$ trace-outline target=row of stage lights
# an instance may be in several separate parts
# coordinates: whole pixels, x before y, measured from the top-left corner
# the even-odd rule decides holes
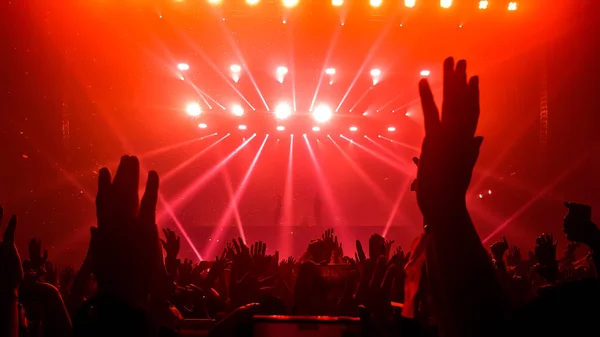
[[[294,7],[299,4],[300,0],[282,0],[282,5],[289,8]],[[490,3],[495,1],[487,0],[481,0],[478,4],[478,8],[484,10],[489,8]],[[403,0],[404,6],[408,8],[412,8],[416,6],[417,2],[416,0]],[[440,0],[440,7],[445,8],[451,8],[453,1],[451,0]],[[382,6],[384,0],[369,0],[370,5],[375,8]],[[517,1],[509,1],[507,7],[508,11],[515,11],[517,8]],[[344,5],[344,0],[331,0],[331,4],[335,7],[339,7]],[[259,4],[260,0],[246,0],[246,3],[253,6]],[[206,0],[211,4],[216,5],[220,5],[223,0]]]
[[[244,131],[248,129],[248,128],[245,124],[241,124],[237,126],[239,130]],[[359,130],[357,126],[351,126],[347,129],[351,132],[358,132],[358,129]],[[391,126],[390,125],[387,129],[388,132],[395,132],[397,127]],[[207,129],[208,125],[205,123],[201,123],[197,126],[202,129]],[[280,125],[276,127],[277,132],[278,131],[285,131],[285,126],[281,125]],[[321,128],[318,126],[313,126],[312,129],[313,132],[320,132]]]
[[[242,72],[242,67],[238,64],[234,64],[229,67],[231,77],[233,81],[237,83],[240,79]],[[285,78],[289,71],[286,66],[278,66],[275,70],[275,76],[276,80],[280,83],[284,82]],[[370,75],[374,86],[382,79],[382,72],[379,68],[374,68],[370,70]],[[325,68],[324,73],[329,76],[329,83],[331,86],[334,82],[334,77],[336,74],[336,68]],[[190,68],[189,64],[185,63],[179,63],[177,66],[178,70],[185,72],[189,70]],[[431,73],[429,70],[425,69],[420,71],[420,76],[424,77],[428,77]],[[180,75],[180,79],[183,80],[185,79],[183,75]]]

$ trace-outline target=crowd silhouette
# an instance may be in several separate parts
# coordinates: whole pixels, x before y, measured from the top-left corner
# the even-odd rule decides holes
[[[138,194],[140,165],[135,156],[123,156],[114,176],[105,168],[99,172],[96,202],[97,225],[91,228],[87,255],[79,268],[56,268],[39,240],[31,239],[28,254],[19,253],[14,243],[15,235],[31,235],[19,232],[17,216],[1,223],[5,228],[0,247],[0,336],[184,336],[188,335],[233,336],[317,335],[323,336],[501,336],[598,335],[600,292],[596,271],[600,260],[600,232],[592,221],[590,206],[565,202],[564,232],[569,243],[562,257],[556,256],[557,237],[542,233],[525,255],[505,238],[487,247],[483,246],[470,217],[465,198],[483,139],[475,135],[480,112],[478,77],[467,78],[466,61],[449,58],[444,61],[443,105],[438,108],[427,80],[421,79],[419,88],[426,132],[419,158],[412,159],[418,167],[417,176],[412,185],[425,224],[422,233],[407,251],[378,234],[371,235],[366,250],[358,239],[354,252],[339,243],[333,230],[326,230],[321,237],[309,243],[304,254],[298,258],[266,254],[267,243],[260,241],[249,245],[240,238],[229,241],[225,250],[213,260],[197,262],[179,259],[180,239],[172,229],[159,230],[155,220],[160,176],[150,170],[141,201]],[[582,245],[590,249],[586,257],[577,260],[575,252]],[[319,329],[320,324],[338,326],[338,330]],[[294,334],[283,328],[287,324],[301,332]],[[272,323],[273,329],[256,329]],[[298,322],[310,322],[313,329]]]

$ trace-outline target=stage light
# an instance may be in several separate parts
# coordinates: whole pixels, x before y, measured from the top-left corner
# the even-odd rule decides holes
[[[391,126],[386,129],[390,132],[395,132],[396,130],[396,128],[392,126]]]
[[[259,3],[259,0],[246,0],[246,3],[249,5],[255,5]]]
[[[358,131],[358,128],[355,126],[351,126],[349,129],[349,131],[354,132]]]
[[[208,0],[209,3],[214,5],[221,4],[222,0]]]
[[[479,2],[479,9],[487,9],[489,4],[490,3],[486,0],[482,0],[480,1]]]
[[[515,1],[508,3],[508,9],[509,11],[513,11],[517,10],[517,2],[513,2]]]
[[[370,71],[370,75],[374,77],[378,77],[381,76],[381,70],[376,68]]]
[[[275,113],[275,117],[278,119],[285,119],[289,117],[292,113],[292,111],[290,105],[286,103],[280,103],[280,104],[276,106]]]
[[[382,0],[370,0],[370,5],[373,7],[378,7],[382,5]]]
[[[479,197],[480,199],[484,197],[483,196],[482,194],[479,194]]]
[[[335,75],[336,73],[336,72],[335,68],[327,68],[325,71],[326,74],[329,75]]]
[[[236,104],[231,109],[231,113],[236,116],[240,116],[239,117],[243,116],[245,112],[243,108],[240,105]]]
[[[297,0],[283,0],[283,5],[286,7],[293,7],[297,5],[299,1]]]
[[[276,127],[277,131],[284,131],[285,129],[285,127],[280,125],[281,126],[278,126]]]
[[[207,124],[203,123],[200,123],[198,126],[198,127],[203,129],[207,128]]]
[[[189,103],[186,108],[186,112],[189,116],[196,117],[200,116],[200,115],[202,111],[200,105],[197,103]]]
[[[420,75],[424,77],[428,77],[429,76],[431,72],[428,70],[421,70],[420,73]]]
[[[316,126],[314,126],[313,128],[312,126],[312,131],[316,132],[320,131],[320,127]]]
[[[405,116],[410,117],[411,116],[410,112],[406,112],[405,115]]]
[[[368,112],[362,112],[364,113],[361,115],[366,116],[368,115]]]
[[[332,5],[338,7],[343,5],[343,0],[332,0]]]
[[[447,8],[451,7],[452,3],[452,0],[440,0],[440,6],[443,8]]]
[[[233,73],[240,73],[241,71],[241,66],[237,64],[234,64],[230,66],[230,71]]]
[[[181,71],[185,71],[189,70],[190,67],[189,66],[187,63],[179,63],[177,66],[177,68]]]
[[[492,191],[490,190],[488,190],[488,194],[491,195],[492,193]]]
[[[404,0],[404,3],[405,7],[412,8],[415,6],[416,2],[416,0]]]
[[[284,66],[279,66],[276,71],[278,75],[286,75],[288,72],[288,68]]]
[[[238,128],[240,130],[246,130],[247,128],[247,126],[242,124],[243,125],[239,125]]]
[[[332,109],[325,105],[318,105],[313,112],[313,117],[317,122],[322,123],[326,122],[331,119],[332,115]]]

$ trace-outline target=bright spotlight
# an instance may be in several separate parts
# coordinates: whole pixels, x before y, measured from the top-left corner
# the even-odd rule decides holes
[[[207,128],[207,124],[203,123],[200,123],[198,126],[198,127],[203,129]]]
[[[277,67],[276,71],[278,75],[286,75],[288,72],[288,68],[284,66],[281,66]]]
[[[336,73],[336,72],[335,68],[327,68],[325,71],[326,74],[329,75],[335,75]]]
[[[200,116],[200,115],[202,111],[200,105],[197,103],[189,103],[186,108],[186,112],[189,116],[196,117]]]
[[[411,8],[415,7],[416,1],[417,0],[404,0],[404,3],[405,7],[410,8]]]
[[[214,5],[221,4],[222,0],[208,0],[209,3]]]
[[[508,9],[509,11],[513,11],[517,10],[517,2],[513,1],[508,4]]]
[[[259,0],[246,0],[246,3],[249,5],[255,5],[259,3]]]
[[[358,131],[358,128],[355,126],[351,126],[349,129],[349,131],[354,132]]]
[[[363,116],[367,116],[368,114],[368,112],[363,112],[362,114]]]
[[[343,5],[344,1],[342,0],[332,0],[332,5],[338,7]]]
[[[370,71],[370,75],[374,77],[378,77],[381,76],[381,70],[376,68],[377,69],[373,69]]]
[[[237,64],[234,64],[230,66],[230,71],[234,73],[240,73],[241,71],[241,66]]]
[[[281,126],[278,126],[276,127],[277,131],[284,131],[285,129],[285,127],[280,125]]]
[[[238,128],[240,130],[246,130],[247,128],[247,126],[242,124],[243,125],[239,125]]]
[[[276,106],[275,113],[275,117],[278,119],[285,119],[289,117],[292,113],[292,111],[290,105],[286,103],[280,103],[280,104]]]
[[[386,129],[390,132],[395,132],[396,130],[396,128],[392,126],[391,126]]]
[[[479,9],[487,9],[489,4],[490,3],[486,0],[482,0],[480,1],[479,2]]]
[[[452,0],[440,0],[440,6],[443,8],[447,8],[451,7],[452,3]]]
[[[240,116],[239,117],[243,116],[245,112],[243,108],[239,105],[235,104],[231,109],[231,113],[236,116]]]
[[[428,77],[429,76],[431,72],[428,70],[421,70],[420,73],[420,75],[424,77]]]
[[[316,126],[314,126],[313,128],[312,126],[312,131],[316,132],[320,131],[320,127]]]
[[[283,5],[286,7],[293,7],[297,5],[299,1],[300,0],[283,0]]]
[[[189,70],[190,67],[189,66],[187,63],[179,63],[177,66],[177,68],[181,71],[185,71]]]
[[[332,109],[325,105],[318,105],[313,112],[313,117],[317,122],[322,123],[326,122],[331,119],[332,115]]]
[[[373,7],[380,7],[382,4],[382,0],[370,0],[370,5]]]

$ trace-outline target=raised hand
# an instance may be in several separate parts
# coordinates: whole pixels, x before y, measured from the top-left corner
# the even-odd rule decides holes
[[[358,240],[356,240],[356,247],[355,260],[357,264],[366,260],[366,255],[362,246],[361,242]]]
[[[369,258],[373,261],[377,261],[380,255],[381,256],[385,256],[386,249],[385,244],[385,239],[380,235],[376,234],[372,234],[370,237],[369,242]]]
[[[535,254],[537,261],[542,264],[546,265],[556,263],[556,247],[559,241],[554,241],[552,235],[544,233],[536,239]]]
[[[418,162],[418,170],[416,188],[418,203],[427,224],[431,226],[445,221],[439,218],[444,216],[443,211],[449,208],[465,207],[465,197],[472,175],[472,171],[479,154],[479,150],[483,137],[474,137],[480,113],[479,100],[479,82],[478,77],[472,77],[467,83],[466,66],[466,61],[460,60],[455,67],[454,58],[449,58],[444,61],[444,87],[441,119],[430,87],[426,79],[421,80],[419,87],[422,107],[424,115],[425,131],[426,135],[422,147],[422,152]]]
[[[36,240],[35,238],[31,238],[29,245],[29,257],[31,264],[31,268],[37,271],[40,268],[44,266],[48,259],[48,251],[45,249],[42,256],[41,249],[41,240]]]
[[[508,253],[506,258],[507,264],[507,265],[511,267],[521,265],[522,261],[521,253],[519,248],[513,245],[509,247]]]
[[[503,257],[506,251],[508,250],[509,246],[505,237],[504,236],[502,241],[494,242],[496,243],[492,244],[490,248],[494,259],[499,261],[503,260]]]
[[[149,172],[144,194],[140,203],[138,193],[140,169],[137,157],[123,156],[113,180],[108,169],[104,168],[99,171],[98,190],[96,201],[98,228],[94,236],[93,259],[93,269],[97,277],[99,292],[104,295],[122,300],[134,305],[140,305],[145,302],[150,292],[166,279],[157,227],[155,221],[159,182],[158,174],[153,171]]]
[[[543,276],[547,280],[551,282],[555,281],[557,277],[558,273],[558,266],[556,258],[556,247],[558,242],[553,240],[553,236],[550,234],[545,234],[545,233],[536,239],[535,256],[539,264],[537,269],[539,274]]]
[[[180,249],[180,237],[176,235],[174,231],[164,227],[163,232],[166,240],[160,239],[161,244],[166,253],[167,257],[171,259],[176,259]]]
[[[0,244],[0,297],[7,298],[4,296],[13,296],[23,279],[23,271],[21,261],[16,247],[14,243],[14,237],[17,223],[17,219],[15,215],[12,215],[4,232],[3,240]],[[0,206],[0,224],[2,224],[2,220],[3,214],[2,209]]]

